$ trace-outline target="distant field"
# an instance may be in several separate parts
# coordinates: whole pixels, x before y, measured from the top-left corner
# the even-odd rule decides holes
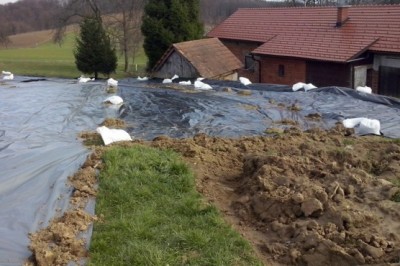
[[[78,77],[82,74],[75,68],[75,60],[73,55],[73,51],[75,46],[76,29],[70,26],[64,42],[61,46],[52,42],[52,37],[53,31],[50,30],[46,31],[34,32],[16,35],[10,37],[12,43],[6,48],[0,49],[0,70],[10,71],[17,75],[74,78]],[[135,60],[138,65],[138,72],[143,72],[147,60],[142,50]],[[123,72],[123,61],[120,57],[118,64],[117,72],[111,76],[118,78],[129,76],[128,74]],[[137,75],[139,73],[131,73],[130,75]]]

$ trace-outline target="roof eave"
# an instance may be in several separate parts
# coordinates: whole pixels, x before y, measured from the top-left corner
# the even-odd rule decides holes
[[[325,59],[302,56],[301,56],[281,55],[277,54],[257,53],[251,52],[251,54],[261,56],[270,56],[277,57],[292,58],[305,60],[318,61],[328,62],[339,63],[347,63],[347,61],[345,58],[344,60],[328,58]]]
[[[260,43],[262,44],[268,41],[270,40],[268,39],[269,40],[253,39],[247,39],[249,38],[242,39],[235,37],[222,37],[214,36],[216,37],[212,36],[206,36],[208,37],[217,38],[221,40],[239,41],[244,42],[249,42]]]
[[[346,60],[346,62],[352,61],[356,59],[358,59],[359,56],[365,52],[369,50],[370,47],[376,43],[379,39],[380,38],[377,38],[368,45],[366,46],[355,54]]]
[[[153,68],[152,68],[151,72],[154,72],[152,73],[159,71],[162,66],[165,62],[172,54],[175,50],[176,50],[174,45],[171,45],[168,49],[163,55],[157,62]]]

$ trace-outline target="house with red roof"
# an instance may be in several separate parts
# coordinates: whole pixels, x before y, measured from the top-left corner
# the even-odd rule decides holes
[[[206,36],[218,38],[246,66],[239,73],[254,82],[291,85],[298,82],[312,83],[318,87],[327,86],[339,86],[355,88],[359,86],[370,86],[375,93],[396,96],[400,96],[400,5],[372,5],[368,6],[309,7],[293,8],[245,8],[239,9],[228,18],[209,32]]]

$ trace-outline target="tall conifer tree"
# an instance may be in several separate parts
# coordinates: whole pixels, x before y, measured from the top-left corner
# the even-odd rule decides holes
[[[199,20],[199,0],[150,0],[145,8],[145,14],[143,18],[142,31],[145,38],[144,41],[144,50],[149,60],[148,67],[150,69],[154,67],[154,66],[168,48],[172,43],[198,39],[203,36],[203,27]]]
[[[94,73],[95,78],[98,79],[98,72],[109,76],[110,73],[114,72],[117,66],[116,50],[112,47],[111,42],[104,29],[101,20],[97,18],[85,18],[80,26],[80,34],[76,41],[77,43],[76,50],[74,51],[76,67],[82,72],[86,74],[90,74]]]

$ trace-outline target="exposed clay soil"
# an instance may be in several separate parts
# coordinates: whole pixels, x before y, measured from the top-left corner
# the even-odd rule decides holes
[[[105,126],[111,128],[126,128],[126,124],[124,120],[119,119],[115,118],[108,118],[106,119],[105,119],[101,125],[101,126]]]
[[[236,139],[215,138],[204,135],[198,135],[191,139],[178,140],[165,137],[157,137],[150,145],[155,147],[172,149],[182,154],[197,173],[197,189],[219,208],[225,217],[253,246],[266,265],[349,265],[398,263],[400,259],[400,210],[398,201],[400,193],[400,145],[380,137],[360,137],[352,136],[350,131],[338,126],[331,131],[313,130],[303,132],[294,128],[273,137],[252,137]]]
[[[189,139],[173,139],[161,136],[150,142],[136,141],[130,145],[149,145],[154,147],[172,149],[180,153],[196,173],[197,190],[219,208],[227,221],[250,242],[265,265],[349,265],[372,264],[386,265],[400,262],[400,210],[398,201],[400,197],[400,144],[380,137],[357,137],[339,125],[335,129],[324,131],[317,129],[303,132],[296,128],[288,129],[271,137],[249,137],[236,139],[216,138],[201,134]],[[62,217],[54,220],[47,228],[31,236],[32,241],[31,248],[35,255],[37,265],[65,265],[68,260],[77,260],[86,256],[85,245],[77,236],[95,219],[81,211],[88,198],[95,195],[95,169],[100,167],[101,149],[96,149],[80,171],[69,180],[76,190],[71,201],[73,209]]]
[[[87,244],[81,236],[81,234],[87,231],[94,221],[99,219],[95,216],[91,215],[84,210],[89,200],[97,194],[97,185],[96,170],[102,167],[101,159],[102,149],[97,147],[87,159],[85,163],[79,171],[74,175],[69,177],[70,184],[74,189],[73,193],[70,199],[70,209],[61,216],[52,220],[47,227],[34,233],[29,236],[31,241],[29,248],[33,254],[31,258],[23,266],[31,266],[35,265],[44,266],[50,266],[69,265],[70,262],[76,262],[72,265],[80,265],[84,263],[84,259],[88,257]]]

